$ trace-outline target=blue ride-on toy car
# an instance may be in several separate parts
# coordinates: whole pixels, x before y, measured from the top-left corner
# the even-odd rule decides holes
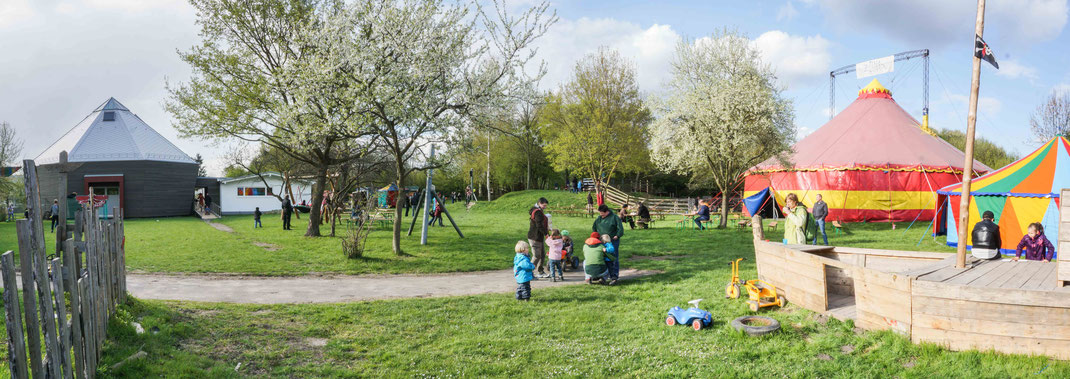
[[[698,308],[698,303],[703,299],[699,299],[688,302],[692,307],[685,309],[678,307],[674,307],[668,311],[668,315],[666,319],[666,324],[672,326],[677,324],[690,325],[693,329],[697,331],[712,325],[712,314],[702,309]]]

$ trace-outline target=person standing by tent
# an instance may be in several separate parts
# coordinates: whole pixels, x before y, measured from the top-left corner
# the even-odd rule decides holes
[[[1016,254],[1013,260],[1018,261],[1024,250],[1026,260],[1042,260],[1049,263],[1053,257],[1055,249],[1051,242],[1044,236],[1044,228],[1042,224],[1038,222],[1029,224],[1027,233],[1017,245]]]
[[[539,198],[537,202],[529,211],[529,230],[527,236],[533,258],[533,263],[540,279],[548,277],[545,267],[546,259],[545,240],[549,232],[549,223],[544,211],[548,204],[547,198]]]
[[[592,227],[592,232],[597,232],[601,235],[610,237],[610,242],[614,248],[608,264],[610,284],[615,284],[619,276],[619,256],[620,252],[619,248],[620,240],[624,232],[622,220],[605,205],[601,204],[598,209],[600,215],[595,220]]]
[[[410,205],[410,202],[408,194],[404,194],[399,201],[401,202],[397,205],[400,207],[404,209],[404,217],[408,217]]]
[[[816,201],[813,206],[812,213],[817,229],[817,233],[819,231],[826,247],[828,244],[827,235],[825,231],[825,220],[828,215],[828,208],[827,203],[824,202],[821,194],[816,194]],[[817,242],[817,235],[815,232],[813,243],[815,246]]]
[[[999,226],[993,222],[995,214],[991,211],[985,211],[982,216],[982,221],[978,222],[973,229],[972,234],[972,245],[971,254],[978,259],[984,259],[991,260],[1001,258],[1000,249],[1001,243]]]
[[[789,193],[786,197],[785,206],[781,209],[786,218],[785,227],[785,244],[805,244],[806,240],[805,233],[805,229],[808,213],[805,207],[798,202],[798,196],[794,193]]]
[[[284,230],[291,230],[291,217],[294,209],[291,201],[289,196],[286,196],[281,205],[282,211],[282,216],[283,226]]]

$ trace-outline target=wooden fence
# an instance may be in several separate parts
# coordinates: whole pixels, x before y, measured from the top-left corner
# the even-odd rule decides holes
[[[20,306],[13,252],[9,251],[0,256],[0,270],[3,276],[3,308],[6,319],[9,367],[13,378],[94,378],[105,339],[109,318],[126,298],[126,278],[123,222],[120,208],[111,213],[115,218],[105,220],[99,219],[91,201],[76,212],[74,225],[66,225],[66,206],[60,206],[60,225],[56,230],[55,255],[48,254],[45,247],[45,236],[36,167],[32,160],[25,160],[23,164],[29,217],[16,223],[21,271],[22,302]],[[65,191],[67,181],[64,177],[60,183]],[[61,157],[61,163],[67,161],[65,152]]]

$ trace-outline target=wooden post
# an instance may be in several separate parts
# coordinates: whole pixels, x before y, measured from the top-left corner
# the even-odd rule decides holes
[[[16,225],[20,248],[20,255],[27,256],[31,264],[28,271],[23,271],[23,277],[30,276],[36,289],[37,313],[33,316],[40,321],[41,329],[44,333],[45,361],[44,374],[56,379],[61,376],[58,354],[58,339],[56,331],[55,314],[52,304],[51,288],[48,283],[48,277],[44,255],[44,250],[34,247],[33,229],[32,220],[19,220]],[[41,229],[41,224],[37,223],[37,228]]]
[[[71,338],[69,324],[67,317],[66,306],[66,301],[64,295],[64,280],[62,275],[63,267],[59,258],[56,258],[51,261],[52,278],[52,288],[55,295],[55,302],[54,306],[58,327],[58,358],[64,378],[73,379],[73,371],[70,359],[71,344],[70,343]]]
[[[966,259],[966,247],[968,239],[969,206],[973,165],[973,155],[978,96],[979,96],[979,83],[981,59],[974,54],[972,62],[972,79],[967,128],[965,140],[965,160],[959,210],[960,214],[958,225],[958,239],[956,268],[964,268]],[[978,0],[977,14],[975,26],[975,35],[983,38],[985,0]]]
[[[65,200],[58,206],[59,213],[58,217],[59,221],[59,227],[57,232],[55,232],[55,250],[57,256],[62,256],[65,247],[63,242],[68,238],[67,233],[67,219],[68,213],[66,201],[66,195],[68,180],[67,175],[69,171],[68,160],[68,155],[66,151],[60,151],[58,170],[59,172],[59,194],[56,200]]]
[[[8,360],[11,377],[23,379],[30,377],[27,371],[27,358],[22,323],[20,319],[20,313],[14,261],[13,252],[9,251],[0,256],[0,270],[3,274],[4,293],[3,298],[8,339]]]
[[[75,264],[78,254],[73,239],[68,239],[64,241],[66,254],[63,257],[67,269],[64,272],[66,282],[70,285],[69,291],[71,299],[71,319],[72,341],[75,359],[73,364],[77,379],[81,379],[85,378],[85,360],[82,318],[83,310],[81,306],[82,298],[78,283],[80,276],[80,272],[76,270],[77,264]]]
[[[26,327],[27,344],[30,352],[30,369],[34,378],[45,377],[44,370],[40,353],[41,349],[41,327],[38,320],[37,313],[36,287],[34,279],[33,260],[33,243],[28,231],[31,220],[16,220],[17,237],[20,251],[21,275],[23,287],[23,310]]]
[[[756,214],[752,216],[751,224],[752,228],[752,232],[754,241],[761,241],[765,240],[764,233],[762,216]]]

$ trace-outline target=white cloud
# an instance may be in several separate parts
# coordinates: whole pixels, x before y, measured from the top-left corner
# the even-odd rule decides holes
[[[537,42],[539,58],[545,62],[548,72],[542,83],[543,88],[554,88],[560,84],[568,81],[575,64],[579,59],[603,46],[617,50],[635,65],[640,88],[645,91],[655,91],[669,76],[670,60],[680,36],[668,25],[655,24],[646,28],[637,24],[613,19],[598,19],[583,18],[576,20],[561,20],[551,28],[544,37]]]
[[[1002,102],[995,98],[982,96],[978,100],[978,112],[987,115],[991,116],[999,113],[1002,107]],[[962,109],[967,109],[969,98],[967,95],[951,94],[949,101]],[[965,111],[961,114],[965,115]]]
[[[1053,88],[1054,91],[1059,92],[1070,92],[1070,83],[1062,83],[1055,85]]]
[[[185,0],[100,0],[72,1],[0,0],[0,57],[0,105],[0,118],[10,122],[25,141],[24,155],[32,159],[76,124],[96,107],[113,95],[155,129],[191,156],[201,152],[209,163],[219,154],[210,146],[200,141],[180,139],[162,105],[166,98],[165,78],[175,81],[186,80],[190,69],[177,57],[176,50],[186,50],[198,41],[195,11]]]
[[[816,0],[827,16],[828,24],[841,26],[851,30],[874,31],[905,42],[931,48],[937,48],[969,36],[974,28],[976,13],[976,1],[941,1],[919,0],[882,1],[833,0]],[[991,43],[996,40],[1012,43],[1025,44],[1035,41],[1051,39],[1059,35],[1067,22],[1068,12],[1067,0],[994,0],[988,2],[986,12],[986,41]],[[996,47],[997,54],[1002,48]]]
[[[819,35],[815,36],[794,36],[778,30],[764,32],[754,40],[755,47],[761,52],[764,61],[773,66],[781,82],[791,88],[803,85],[813,83],[827,76],[831,62],[830,49],[831,43]]]
[[[788,1],[778,9],[777,17],[777,21],[789,21],[798,15],[798,12],[793,5],[792,1]]]
[[[1021,78],[1025,78],[1032,81],[1038,79],[1037,70],[1033,67],[1022,64],[1012,59],[1002,61],[998,62],[1000,66],[1000,69],[995,71],[997,75],[1014,79]]]

